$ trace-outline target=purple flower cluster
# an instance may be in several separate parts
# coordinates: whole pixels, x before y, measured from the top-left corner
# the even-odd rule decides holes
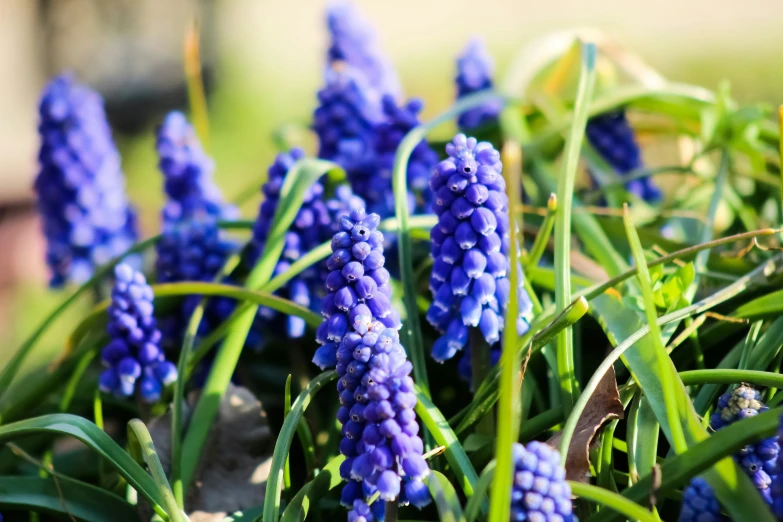
[[[164,227],[161,239],[156,245],[156,271],[158,282],[165,283],[188,281],[213,282],[230,255],[237,250],[238,245],[222,236],[214,219],[206,218],[179,222],[171,222]],[[199,295],[186,296],[182,307],[175,314],[161,319],[159,324],[163,337],[163,346],[178,346],[186,327],[195,308],[202,299]],[[233,311],[234,301],[226,298],[213,298],[209,301],[199,328],[200,334],[206,334],[224,318],[223,310],[227,307]]]
[[[276,266],[274,276],[283,273],[301,256],[330,238],[338,231],[341,218],[347,216],[352,205],[363,206],[364,201],[352,193],[350,187],[343,185],[336,187],[334,197],[324,201],[324,187],[320,181],[315,183],[305,192],[302,206],[285,235],[283,251]],[[263,252],[271,225],[280,200],[280,192],[287,174],[296,161],[304,157],[304,152],[296,147],[291,152],[279,154],[268,170],[268,180],[262,188],[265,199],[261,205],[249,247],[248,262],[255,264]],[[303,306],[313,309],[318,307],[323,296],[320,290],[329,273],[325,262],[320,266],[313,266],[296,276],[276,293]],[[256,344],[262,344],[265,333],[280,331],[276,323],[281,319],[277,311],[261,306],[254,329],[256,337],[260,337]],[[286,335],[290,338],[300,338],[305,332],[305,323],[300,317],[286,316]]]
[[[207,216],[218,218],[231,218],[237,216],[237,208],[224,202],[220,189],[214,183],[212,177],[214,162],[204,151],[193,128],[182,113],[174,111],[168,114],[158,129],[156,147],[159,159],[158,167],[165,177],[164,186],[168,199],[163,211],[164,222],[174,222]]]
[[[455,79],[458,99],[475,93],[493,88],[494,66],[493,60],[487,49],[483,40],[477,38],[470,41],[457,60],[457,75]],[[482,105],[471,109],[461,114],[458,119],[459,128],[467,131],[496,122],[502,108],[501,100],[493,100]]]
[[[433,299],[426,318],[443,335],[433,344],[432,357],[440,363],[451,358],[466,345],[470,327],[478,327],[489,345],[497,343],[504,325],[504,313],[511,291],[508,275],[509,267],[509,227],[508,204],[499,153],[487,142],[478,142],[459,133],[446,148],[449,157],[438,164],[429,183],[434,195],[433,209],[438,216],[438,223],[431,231],[431,254],[434,261],[430,282]],[[525,317],[533,306],[521,283],[516,291],[519,303],[518,331],[522,334],[530,328]],[[516,267],[520,275],[522,280],[521,267]]]
[[[318,94],[319,104],[314,113],[313,127],[319,138],[319,158],[331,160],[343,167],[354,192],[365,200],[370,210],[386,218],[394,213],[392,186],[392,170],[397,149],[405,134],[420,123],[418,115],[422,108],[421,100],[413,99],[400,107],[390,94],[376,100],[365,78],[356,70],[337,64],[326,72],[326,85]],[[425,209],[429,200],[426,182],[428,174],[437,161],[437,154],[423,141],[416,146],[411,155],[406,173],[410,207],[418,211]]]
[[[160,346],[161,338],[154,315],[153,294],[143,275],[126,264],[120,264],[115,269],[115,282],[111,296],[111,304],[108,309],[109,321],[107,328],[110,341],[102,350],[102,361],[107,368],[98,379],[101,391],[123,397],[132,397],[137,391],[142,400],[153,403],[158,400],[164,387],[174,382],[177,378],[177,369],[172,363],[166,360]]]
[[[323,241],[324,227],[329,225],[330,214],[323,200],[323,185],[317,181],[305,192],[303,203],[284,238],[284,247],[275,269],[274,276],[285,272],[293,262]],[[259,260],[264,249],[272,223],[280,201],[280,193],[288,172],[298,160],[304,158],[304,151],[296,147],[288,153],[279,153],[268,171],[268,179],[262,188],[264,196],[253,231],[253,236],[250,242],[247,260],[252,267]],[[311,290],[319,279],[319,270],[315,267],[311,267],[288,282],[277,294],[309,308],[312,300]],[[271,308],[261,307],[258,312],[258,317],[255,328],[262,336],[264,332],[279,331],[280,314]],[[299,338],[305,333],[305,323],[300,317],[285,316],[286,333],[289,338]]]
[[[334,366],[339,377],[338,388],[341,406],[337,417],[343,427],[340,451],[347,458],[341,467],[341,476],[348,481],[343,490],[341,502],[352,509],[348,520],[373,520],[371,511],[363,501],[378,491],[381,500],[424,507],[429,501],[429,493],[422,481],[429,473],[428,465],[422,456],[423,446],[414,410],[417,400],[411,375],[412,367],[399,340],[400,317],[390,303],[389,272],[384,268],[383,235],[377,228],[380,218],[377,214],[366,214],[363,209],[355,209],[339,223],[342,229],[332,239],[332,255],[326,260],[331,271],[325,283],[329,292],[324,299],[322,313],[325,319],[317,331],[317,340],[321,345],[312,361],[323,369]]]
[[[565,479],[565,471],[562,465],[559,452],[546,444],[536,441],[531,441],[525,446],[515,442],[513,449],[514,473],[511,500],[511,521],[551,522],[573,522],[575,518],[572,512],[571,489]]]
[[[640,148],[624,111],[617,111],[596,116],[589,120],[586,129],[586,137],[590,143],[604,159],[619,175],[624,176],[643,166]],[[641,199],[650,202],[655,202],[661,199],[662,195],[660,190],[649,177],[629,181],[625,186],[628,191]]]
[[[773,437],[757,443],[748,445],[741,449],[734,457],[751,479],[768,504],[772,504],[771,485],[775,480],[778,455],[780,449],[778,437]],[[769,409],[761,401],[761,394],[753,388],[747,385],[742,385],[734,390],[724,393],[718,400],[717,409],[710,418],[710,424],[713,429],[720,429],[737,421],[754,416]]]
[[[700,477],[692,479],[688,486],[683,492],[683,496],[680,514],[678,518],[679,522],[720,522],[729,520],[721,514],[720,507],[712,489],[704,479]]]
[[[50,286],[59,287],[67,283],[83,283],[91,277],[95,268],[130,248],[137,238],[136,220],[127,200],[120,158],[112,138],[101,98],[97,92],[75,82],[70,76],[58,76],[45,87],[39,106],[40,119],[38,128],[41,144],[38,157],[39,169],[34,185],[47,244],[46,260],[51,270]]]
[[[772,511],[778,520],[783,520],[783,473],[779,473],[773,478],[771,487],[772,507]],[[783,416],[781,416],[777,439],[780,441],[783,434]]]
[[[330,42],[328,52],[328,65],[341,62],[360,72],[366,79],[371,89],[376,93],[377,98],[385,94],[396,96],[400,94],[400,84],[395,70],[389,59],[383,52],[378,42],[377,37],[371,25],[352,2],[341,2],[330,5],[327,11],[327,24],[330,37]]]

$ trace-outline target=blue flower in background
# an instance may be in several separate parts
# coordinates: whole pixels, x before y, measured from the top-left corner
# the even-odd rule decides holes
[[[173,283],[187,281],[213,282],[228,259],[238,248],[237,244],[224,237],[215,220],[208,218],[178,222],[171,222],[164,225],[162,236],[156,245],[156,271],[158,283]],[[173,314],[160,319],[159,325],[163,336],[163,345],[167,347],[179,346],[188,323],[192,314],[202,297],[198,295],[185,296],[181,309]],[[199,328],[199,334],[207,334],[232,312],[236,304],[234,300],[220,297],[211,297],[208,303]]]
[[[379,45],[376,33],[369,21],[363,16],[353,2],[337,2],[329,6],[327,10],[327,23],[330,40],[328,51],[328,66],[341,62],[358,71],[364,76],[377,99],[387,93],[397,97],[400,93],[400,82],[392,64]]]
[[[350,2],[332,6],[328,15],[328,25],[331,38],[328,65],[325,72],[325,85],[318,93],[319,104],[314,113],[313,127],[319,139],[318,157],[332,161],[344,168],[353,191],[365,200],[368,209],[384,217],[394,214],[391,176],[396,152],[404,135],[420,123],[418,115],[422,108],[421,100],[413,99],[402,105],[397,101],[400,97],[399,84],[393,69],[378,47],[373,31]],[[437,162],[437,156],[423,140],[414,150],[409,161],[407,176],[410,208],[415,212],[427,212],[430,199],[427,188],[428,173]]]
[[[318,180],[305,192],[303,204],[285,236],[284,248],[276,267],[274,275],[282,274],[299,258],[331,237],[343,216],[347,215],[352,204],[363,204],[362,199],[354,195],[349,187],[343,185],[336,188],[334,197],[325,201],[323,184]],[[265,198],[261,205],[249,247],[249,264],[253,265],[259,260],[265,246],[270,227],[279,203],[280,191],[287,174],[296,161],[304,157],[302,149],[294,149],[289,153],[279,154],[269,170],[268,180],[262,188]],[[315,309],[319,307],[327,271],[324,263],[320,266],[312,266],[292,279],[276,293],[303,306]],[[288,315],[283,318],[276,311],[261,306],[255,329],[261,332],[280,332],[279,321],[284,320],[286,324],[286,337],[299,338],[306,332],[304,319]]]
[[[417,400],[411,375],[412,367],[399,340],[400,317],[392,308],[388,271],[384,268],[383,235],[376,229],[381,218],[376,214],[366,214],[363,209],[355,209],[340,222],[341,229],[332,239],[332,254],[327,261],[331,271],[325,283],[329,293],[323,300],[322,311],[325,319],[317,332],[317,341],[321,344],[312,361],[322,368],[335,367],[339,379],[337,387],[341,405],[337,417],[343,427],[340,452],[347,458],[341,466],[341,475],[347,482],[342,491],[341,503],[351,509],[349,520],[372,520],[370,510],[363,501],[377,492],[381,500],[424,507],[431,499],[423,480],[429,473],[429,467],[423,457],[423,443],[418,434],[419,428],[414,410]]]
[[[589,142],[609,165],[622,177],[643,166],[641,152],[634,133],[627,119],[624,111],[618,111],[595,116],[589,120],[586,129],[586,136]],[[629,181],[626,185],[627,191],[648,202],[655,202],[661,199],[662,193],[649,177]]]
[[[700,477],[695,477],[690,483],[683,492],[683,496],[680,514],[678,518],[679,522],[719,522],[726,521],[729,519],[720,513],[720,506],[716,498],[712,489],[704,479]]]
[[[115,269],[115,282],[111,296],[111,303],[108,309],[109,321],[106,330],[110,338],[109,343],[103,348],[101,356],[103,364],[108,368],[99,377],[99,386],[101,391],[123,397],[130,397],[137,393],[144,402],[154,402],[160,399],[162,389],[177,380],[177,369],[171,362],[167,361],[161,348],[161,335],[154,316],[153,293],[142,274],[126,264],[120,264]]]
[[[40,119],[38,128],[41,144],[38,157],[39,169],[34,185],[47,244],[46,260],[51,270],[50,286],[59,287],[67,283],[83,284],[92,276],[96,267],[106,263],[132,246],[137,238],[136,219],[125,194],[125,181],[121,168],[121,160],[112,138],[100,95],[87,87],[76,83],[69,75],[55,77],[44,89],[39,108]]]
[[[410,99],[406,104],[401,106],[390,96],[385,96],[382,101],[384,120],[376,129],[377,138],[375,150],[377,157],[377,165],[374,175],[363,181],[366,193],[357,190],[368,202],[370,211],[377,213],[383,217],[395,215],[392,173],[398,148],[405,135],[420,124],[419,114],[423,108],[423,102],[417,98]],[[410,154],[406,174],[408,193],[408,208],[414,213],[430,213],[432,196],[429,187],[430,174],[439,161],[438,155],[425,140],[421,140]]]
[[[157,133],[156,148],[159,159],[158,167],[164,176],[164,188],[168,199],[163,211],[164,222],[174,222],[206,216],[225,219],[231,219],[238,215],[237,208],[224,202],[221,191],[213,181],[214,162],[204,151],[193,128],[182,113],[174,111],[168,114],[158,129]]]
[[[479,328],[486,342],[492,345],[499,342],[504,325],[504,313],[511,291],[508,277],[509,265],[509,226],[508,204],[499,153],[487,142],[478,142],[459,133],[446,148],[449,157],[438,164],[429,183],[434,196],[433,209],[438,216],[438,223],[431,231],[431,254],[434,261],[430,281],[433,299],[426,318],[442,335],[433,345],[432,356],[438,363],[450,359],[467,344],[470,328]],[[516,327],[521,336],[529,327],[526,319],[532,308],[532,304],[522,284],[524,278],[518,265],[521,285],[515,290],[520,304]]]
[[[735,460],[749,476],[767,503],[772,505],[772,492],[771,485],[776,481],[777,461],[780,447],[778,437],[776,436],[754,444],[747,445],[734,455]],[[732,391],[726,392],[719,398],[716,411],[711,415],[710,424],[712,428],[718,430],[739,420],[751,417],[769,409],[761,400],[761,394],[751,386],[742,385]]]
[[[511,521],[552,522],[573,522],[575,518],[572,512],[571,489],[565,479],[565,470],[562,465],[559,452],[545,444],[537,441],[531,441],[525,446],[516,442],[513,447],[514,475],[511,498]]]
[[[469,42],[457,60],[457,75],[455,79],[458,99],[482,91],[493,89],[494,65],[493,59],[487,50],[483,40],[476,38]],[[495,123],[502,109],[502,104],[500,100],[493,100],[482,105],[471,109],[461,114],[458,119],[459,128],[468,131],[478,127]]]

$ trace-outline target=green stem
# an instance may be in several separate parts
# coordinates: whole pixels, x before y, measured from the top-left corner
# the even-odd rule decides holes
[[[471,363],[471,373],[473,388],[474,391],[478,389],[491,368],[491,361],[490,348],[489,344],[485,341],[481,332],[478,328],[469,328],[469,339]],[[494,435],[494,421],[491,409],[476,425],[476,433],[490,437]]]
[[[640,240],[631,220],[629,207],[626,202],[623,207],[623,220],[631,249],[638,272],[638,277],[642,291],[645,313],[649,328],[649,334],[652,341],[658,363],[662,369],[661,384],[668,422],[672,436],[674,450],[679,453],[686,451],[688,445],[685,436],[677,400],[677,391],[674,387],[674,372],[670,370],[671,362],[666,352],[661,335],[661,331],[657,321],[658,317],[653,294],[651,279]]]
[[[568,136],[557,188],[557,200],[562,209],[555,215],[555,262],[556,284],[556,312],[562,312],[571,303],[570,256],[572,205],[575,179],[587,118],[587,112],[595,82],[595,46],[591,43],[584,43],[582,49],[582,65],[574,110],[574,116]],[[569,327],[556,336],[558,371],[561,384],[561,399],[566,417],[570,413],[577,396],[575,376],[573,348],[573,332]]]
[[[104,425],[102,401],[100,390],[96,389],[94,393],[93,405],[94,423],[99,429],[104,430]],[[98,456],[98,476],[99,484],[103,484],[105,473],[105,464],[104,459],[100,456]]]
[[[568,481],[572,491],[575,496],[595,502],[604,506],[630,519],[642,522],[657,522],[653,514],[638,504],[618,494],[596,486],[580,482]]]
[[[547,213],[536,237],[529,253],[523,263],[523,272],[532,266],[537,266],[540,260],[543,255],[552,232],[555,222],[555,217],[557,209],[557,198],[555,194],[551,194],[547,203]]]

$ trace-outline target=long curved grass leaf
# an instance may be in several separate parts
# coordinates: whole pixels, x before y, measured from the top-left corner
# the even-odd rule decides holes
[[[173,522],[184,522],[187,518],[182,512],[175,499],[164,470],[156,451],[150,434],[143,422],[138,419],[132,419],[128,424],[127,430],[129,451],[138,464],[146,464],[159,491],[169,518]]]
[[[471,497],[474,493],[478,479],[478,475],[459,441],[440,411],[424,393],[417,387],[416,391],[418,399],[415,409],[417,414],[438,445],[445,447],[445,456],[452,468],[452,472],[456,475],[460,487],[467,497]]]
[[[290,413],[286,417],[277,439],[273,453],[272,462],[267,480],[263,516],[264,522],[277,522],[279,518],[280,503],[284,469],[293,438],[302,415],[316,393],[325,385],[336,379],[337,375],[334,371],[328,371],[321,374],[311,381],[307,388],[303,390],[292,405]]]
[[[344,482],[339,473],[339,467],[346,458],[342,456],[338,456],[330,461],[315,478],[303,486],[297,493],[285,509],[281,515],[280,522],[304,522],[314,503],[318,501],[329,491],[335,488]]]
[[[192,415],[188,431],[183,442],[183,455],[200,455],[226,389],[235,369],[247,336],[255,317],[258,305],[253,305],[242,311],[218,351],[214,363]],[[284,236],[302,205],[305,193],[315,181],[329,171],[340,167],[324,160],[303,159],[296,162],[289,171],[280,192],[280,199],[269,232],[262,256],[247,278],[246,287],[252,290],[264,290],[264,285],[269,282],[284,246]],[[189,458],[182,463],[182,482],[186,491],[193,478],[197,463],[197,458]]]
[[[429,489],[439,513],[441,522],[466,522],[465,516],[460,505],[460,502],[453,487],[447,478],[442,474],[436,471],[432,470],[426,481]]]
[[[112,465],[141,495],[147,499],[158,514],[165,517],[166,515],[164,498],[152,477],[138,465],[134,459],[120,447],[104,432],[94,424],[81,417],[68,414],[51,414],[37,417],[5,425],[0,427],[0,443],[38,434],[47,433],[72,437],[84,443]]]
[[[22,510],[52,515],[61,518],[73,517],[88,522],[104,522],[110,514],[112,522],[138,522],[139,518],[135,507],[119,497],[102,489],[82,482],[60,477],[43,478],[30,476],[0,476],[0,509]]]
[[[474,495],[469,498],[465,507],[465,514],[466,522],[475,522],[477,519],[481,510],[482,499],[486,496],[494,478],[494,472],[496,463],[493,459],[485,468],[482,472]]]
[[[655,522],[659,519],[650,511],[645,509],[638,504],[618,494],[603,488],[580,482],[569,481],[572,492],[577,497],[595,502],[627,517],[628,519],[637,520],[641,522]],[[605,514],[604,509],[598,513]]]

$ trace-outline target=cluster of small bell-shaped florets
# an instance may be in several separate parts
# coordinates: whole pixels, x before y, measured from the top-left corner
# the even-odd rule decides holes
[[[282,274],[300,257],[321,243],[324,237],[324,227],[329,226],[330,212],[323,200],[323,184],[316,182],[305,191],[303,202],[293,222],[285,234],[283,250],[275,268],[274,275]],[[255,265],[264,250],[270,229],[280,202],[280,192],[288,173],[295,163],[304,157],[304,151],[297,147],[286,153],[280,153],[268,170],[268,179],[261,189],[265,197],[260,207],[249,246],[247,260],[249,265]],[[311,267],[290,280],[287,284],[275,293],[306,307],[311,307],[311,290],[319,280],[319,270],[315,267]],[[253,329],[280,331],[277,321],[281,319],[277,311],[262,306],[258,311],[260,324]],[[284,320],[286,324],[285,334],[291,338],[301,337],[305,330],[305,323],[301,318],[288,315]]]
[[[774,514],[778,520],[783,520],[783,473],[778,472],[772,480],[771,488],[772,508]],[[777,438],[779,442],[783,436],[783,415],[780,419],[780,424]],[[779,462],[776,470],[780,467],[781,463]]]
[[[514,476],[511,499],[511,521],[572,522],[575,518],[572,512],[571,489],[565,479],[565,471],[558,451],[543,443],[536,441],[531,441],[525,446],[516,442],[513,446]]]
[[[236,243],[224,237],[215,220],[209,217],[187,221],[170,222],[164,226],[161,238],[156,245],[156,271],[158,283],[171,283],[187,281],[213,282],[230,255],[236,251],[238,247]],[[180,311],[160,319],[159,326],[162,333],[164,346],[174,346],[178,345],[195,308],[201,300],[201,295],[186,296]],[[208,333],[224,315],[214,313],[224,308],[217,303],[227,304],[233,309],[233,301],[226,298],[214,298],[209,301],[198,330],[202,334]],[[230,302],[223,303],[224,299]]]
[[[50,286],[59,287],[66,283],[83,283],[93,275],[94,269],[127,250],[137,239],[135,215],[128,204],[119,154],[113,141],[100,95],[87,87],[77,83],[69,76],[58,76],[45,87],[39,106],[39,132],[41,143],[38,157],[39,171],[34,186],[47,244],[46,259],[51,271]]]
[[[626,175],[643,166],[641,151],[635,136],[624,111],[617,111],[599,115],[589,120],[586,129],[586,137],[590,143],[607,163],[621,176]],[[649,177],[630,180],[626,185],[626,190],[645,201],[652,202],[658,201],[662,196],[660,189],[655,185]]]
[[[384,216],[394,215],[395,211],[392,176],[397,151],[402,140],[408,132],[420,124],[419,114],[423,108],[423,102],[417,98],[410,99],[403,105],[398,105],[394,98],[387,95],[382,100],[384,120],[376,129],[377,139],[376,143],[377,165],[376,173],[362,182],[368,192],[356,191],[361,193],[370,206],[370,210]],[[431,193],[428,186],[431,171],[439,161],[437,154],[426,141],[422,140],[418,143],[409,156],[406,175],[408,194],[408,207],[415,213],[429,212],[431,203]]]
[[[327,69],[325,75],[325,85],[318,93],[318,105],[313,114],[313,127],[319,139],[318,157],[337,163],[345,169],[348,179],[356,193],[362,196],[361,181],[372,175],[375,162],[375,129],[382,121],[382,113],[379,100],[372,99],[371,90],[365,78],[358,71],[337,63]]]
[[[352,2],[339,2],[331,5],[327,10],[327,23],[330,39],[328,54],[328,63],[342,62],[362,73],[367,80],[370,87],[376,92],[378,97],[385,94],[398,95],[400,91],[400,83],[391,61],[385,54],[379,44],[376,33],[369,22]]]
[[[168,114],[158,129],[156,147],[159,159],[158,165],[165,178],[164,187],[168,200],[163,211],[164,222],[174,222],[191,219],[195,217],[210,216],[217,218],[231,218],[237,216],[237,209],[224,201],[221,191],[213,181],[214,162],[205,152],[192,126],[182,113],[175,111]]]
[[[508,204],[499,153],[487,142],[478,142],[459,133],[446,148],[449,157],[437,165],[430,182],[434,199],[433,208],[438,217],[438,222],[431,232],[431,254],[434,260],[430,282],[433,300],[427,314],[428,321],[443,335],[433,344],[432,355],[435,360],[442,362],[452,357],[465,346],[471,326],[479,328],[485,340],[491,345],[499,341],[504,324],[504,312],[511,290],[509,280],[509,226]],[[519,303],[519,313],[516,326],[521,335],[529,329],[526,317],[533,306],[521,283],[522,277],[521,268],[517,266],[520,284],[516,290]]]
[[[339,450],[347,458],[341,468],[341,476],[348,481],[342,493],[342,504],[353,508],[355,517],[368,515],[363,503],[354,503],[378,492],[382,500],[422,506],[429,502],[429,496],[422,480],[430,471],[422,456],[423,444],[418,434],[419,428],[413,408],[417,401],[410,373],[412,368],[399,341],[400,317],[390,304],[389,272],[384,268],[383,235],[376,229],[381,218],[376,214],[366,214],[363,209],[354,209],[340,223],[342,230],[336,233],[332,241],[332,255],[326,260],[331,271],[325,283],[329,292],[323,300],[324,321],[317,331],[317,341],[323,345],[317,350],[313,362],[323,369],[334,366],[339,377],[338,388],[341,405],[337,418],[343,426],[343,438]]]
[[[769,438],[757,443],[747,445],[738,452],[734,457],[749,476],[761,494],[768,504],[772,504],[771,485],[777,473],[777,461],[780,448],[778,436]],[[754,416],[768,409],[761,400],[761,393],[748,385],[741,385],[734,390],[724,393],[718,400],[717,409],[710,418],[710,424],[713,429],[720,429],[737,421]]]
[[[368,314],[388,328],[400,328],[400,315],[391,306],[390,274],[384,267],[385,263],[383,241],[383,235],[377,228],[381,218],[376,214],[368,214],[362,209],[354,209],[340,220],[341,230],[334,234],[331,243],[332,255],[325,261],[329,272],[324,283],[328,292],[323,300],[321,312],[325,319],[316,332],[318,342],[322,345],[316,352],[313,362],[323,369],[335,366],[338,345],[349,328],[355,315],[354,310],[358,305],[362,305],[361,310],[368,310]]]
[[[457,60],[457,75],[455,79],[457,90],[457,99],[482,91],[493,89],[494,65],[492,57],[487,50],[483,39],[476,38],[470,41]],[[464,112],[458,118],[459,129],[470,130],[496,122],[502,108],[502,102],[498,100],[493,100]]]
[[[720,506],[712,489],[706,481],[706,480],[700,477],[695,477],[690,483],[683,492],[682,504],[680,514],[678,518],[679,522],[720,522],[728,520],[725,516],[721,514]]]
[[[383,521],[385,517],[385,504],[381,502],[375,502],[369,506],[363,499],[356,499],[353,503],[347,517],[347,522],[370,522]]]
[[[369,497],[377,491],[382,501],[408,503],[421,507],[429,503],[429,495],[422,481],[429,473],[428,465],[422,456],[424,444],[418,434],[419,428],[414,410],[417,400],[411,375],[412,367],[400,343],[397,329],[387,327],[367,314],[369,308],[360,304],[350,313],[354,319],[350,330],[339,343],[337,355],[338,390],[341,402],[338,419],[343,425],[343,438],[339,449],[346,459],[341,468],[341,476],[349,481],[342,492],[342,502],[349,507],[357,499]]]
[[[115,282],[111,296],[111,303],[108,309],[109,321],[107,330],[110,340],[102,352],[102,360],[107,369],[100,375],[99,386],[102,391],[124,397],[131,397],[137,392],[143,401],[153,402],[158,400],[164,387],[174,382],[177,377],[177,369],[171,362],[167,361],[160,346],[161,338],[154,315],[153,294],[143,275],[126,264],[120,264],[115,269]]]

